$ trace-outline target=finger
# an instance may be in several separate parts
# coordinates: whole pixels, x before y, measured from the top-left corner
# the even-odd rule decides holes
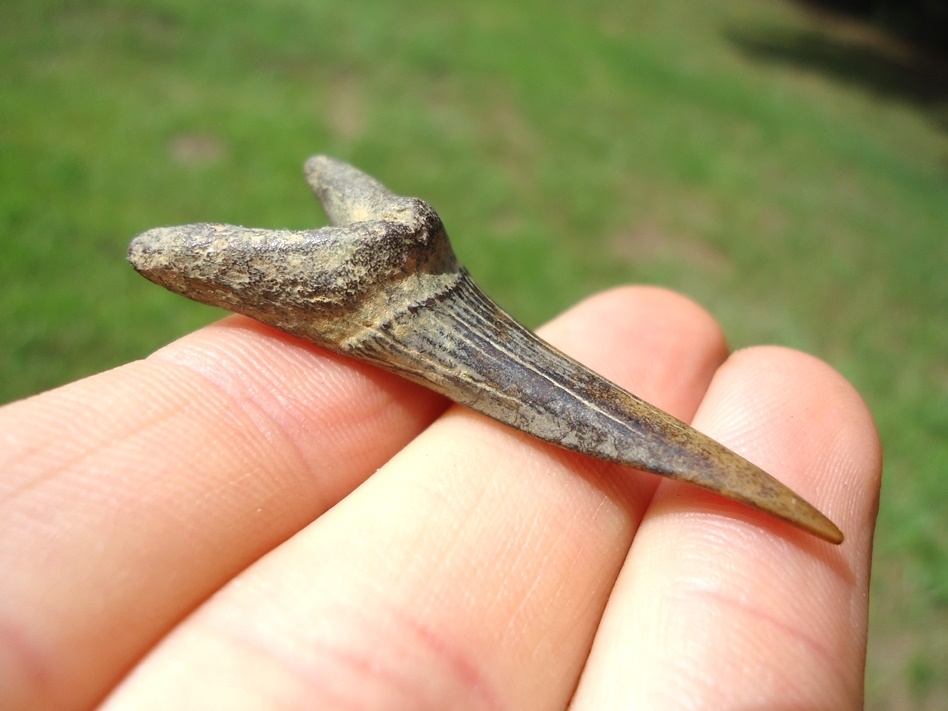
[[[101,696],[152,643],[224,582],[332,506],[420,431],[445,407],[442,399],[400,379],[304,345],[237,316],[183,338],[149,358],[0,409],[0,577],[0,708],[82,708]]]
[[[254,708],[274,706],[332,708],[547,708],[566,704],[586,656],[589,643],[640,516],[650,497],[654,478],[571,454],[525,437],[462,408],[454,408],[330,512],[248,570],[188,620],[139,667],[111,700],[111,708],[147,708],[162,704]],[[554,344],[681,416],[689,417],[726,352],[719,330],[707,314],[682,298],[653,289],[629,289],[609,293],[581,304],[543,331]]]
[[[862,400],[837,373],[809,356],[779,348],[757,348],[736,354],[717,374],[693,424],[759,464],[830,515],[847,535],[838,549],[749,509],[674,482],[661,484],[612,594],[572,707],[578,709],[649,708],[757,708],[832,709],[862,708],[870,554],[881,472],[880,451],[874,426]]]

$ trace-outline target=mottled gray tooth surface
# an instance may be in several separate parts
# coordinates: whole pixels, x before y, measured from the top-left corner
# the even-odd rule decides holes
[[[439,217],[423,200],[395,195],[377,181],[349,165],[321,155],[306,162],[306,176],[334,226],[306,231],[252,229],[218,224],[198,224],[149,230],[132,241],[128,257],[134,268],[151,281],[194,300],[242,313],[336,352],[367,361],[437,391],[451,399],[535,437],[577,452],[695,484],[762,510],[835,544],[844,536],[825,516],[774,478],[724,446],[638,398],[566,356],[514,320],[478,289],[455,257]]]

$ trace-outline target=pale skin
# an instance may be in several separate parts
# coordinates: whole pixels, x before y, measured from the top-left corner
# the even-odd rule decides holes
[[[146,359],[0,409],[0,705],[5,709],[165,709],[853,709],[862,708],[870,555],[882,464],[877,436],[866,407],[851,386],[829,366],[801,353],[773,347],[752,348],[729,356],[719,327],[701,307],[668,291],[634,286],[587,299],[539,331],[555,346],[754,461],[826,512],[847,535],[838,547],[707,491],[559,450],[444,400],[420,387],[235,315],[183,338]]]

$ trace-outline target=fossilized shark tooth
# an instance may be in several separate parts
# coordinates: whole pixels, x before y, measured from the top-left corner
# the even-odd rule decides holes
[[[238,312],[334,351],[377,365],[434,390],[459,403],[542,440],[584,454],[698,485],[773,515],[835,544],[844,540],[841,531],[820,512],[770,475],[724,446],[610,382],[554,348],[520,324],[482,293],[457,261],[440,218],[423,200],[395,195],[377,181],[343,162],[319,155],[306,162],[306,176],[334,226],[304,231],[252,229],[220,224],[200,224],[152,229],[133,240],[127,257],[135,269],[151,281],[194,300]]]

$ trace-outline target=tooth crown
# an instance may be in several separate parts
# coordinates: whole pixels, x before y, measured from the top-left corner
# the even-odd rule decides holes
[[[129,248],[129,262],[146,278],[194,300],[241,313],[337,352],[368,361],[433,389],[462,404],[538,438],[575,451],[695,484],[769,513],[832,542],[842,542],[842,533],[826,517],[775,479],[735,453],[572,360],[526,329],[483,294],[456,260],[440,218],[425,201],[395,195],[377,181],[344,163],[319,155],[306,162],[306,176],[334,226],[304,231],[251,229],[219,224],[200,224],[154,229],[137,236]]]

